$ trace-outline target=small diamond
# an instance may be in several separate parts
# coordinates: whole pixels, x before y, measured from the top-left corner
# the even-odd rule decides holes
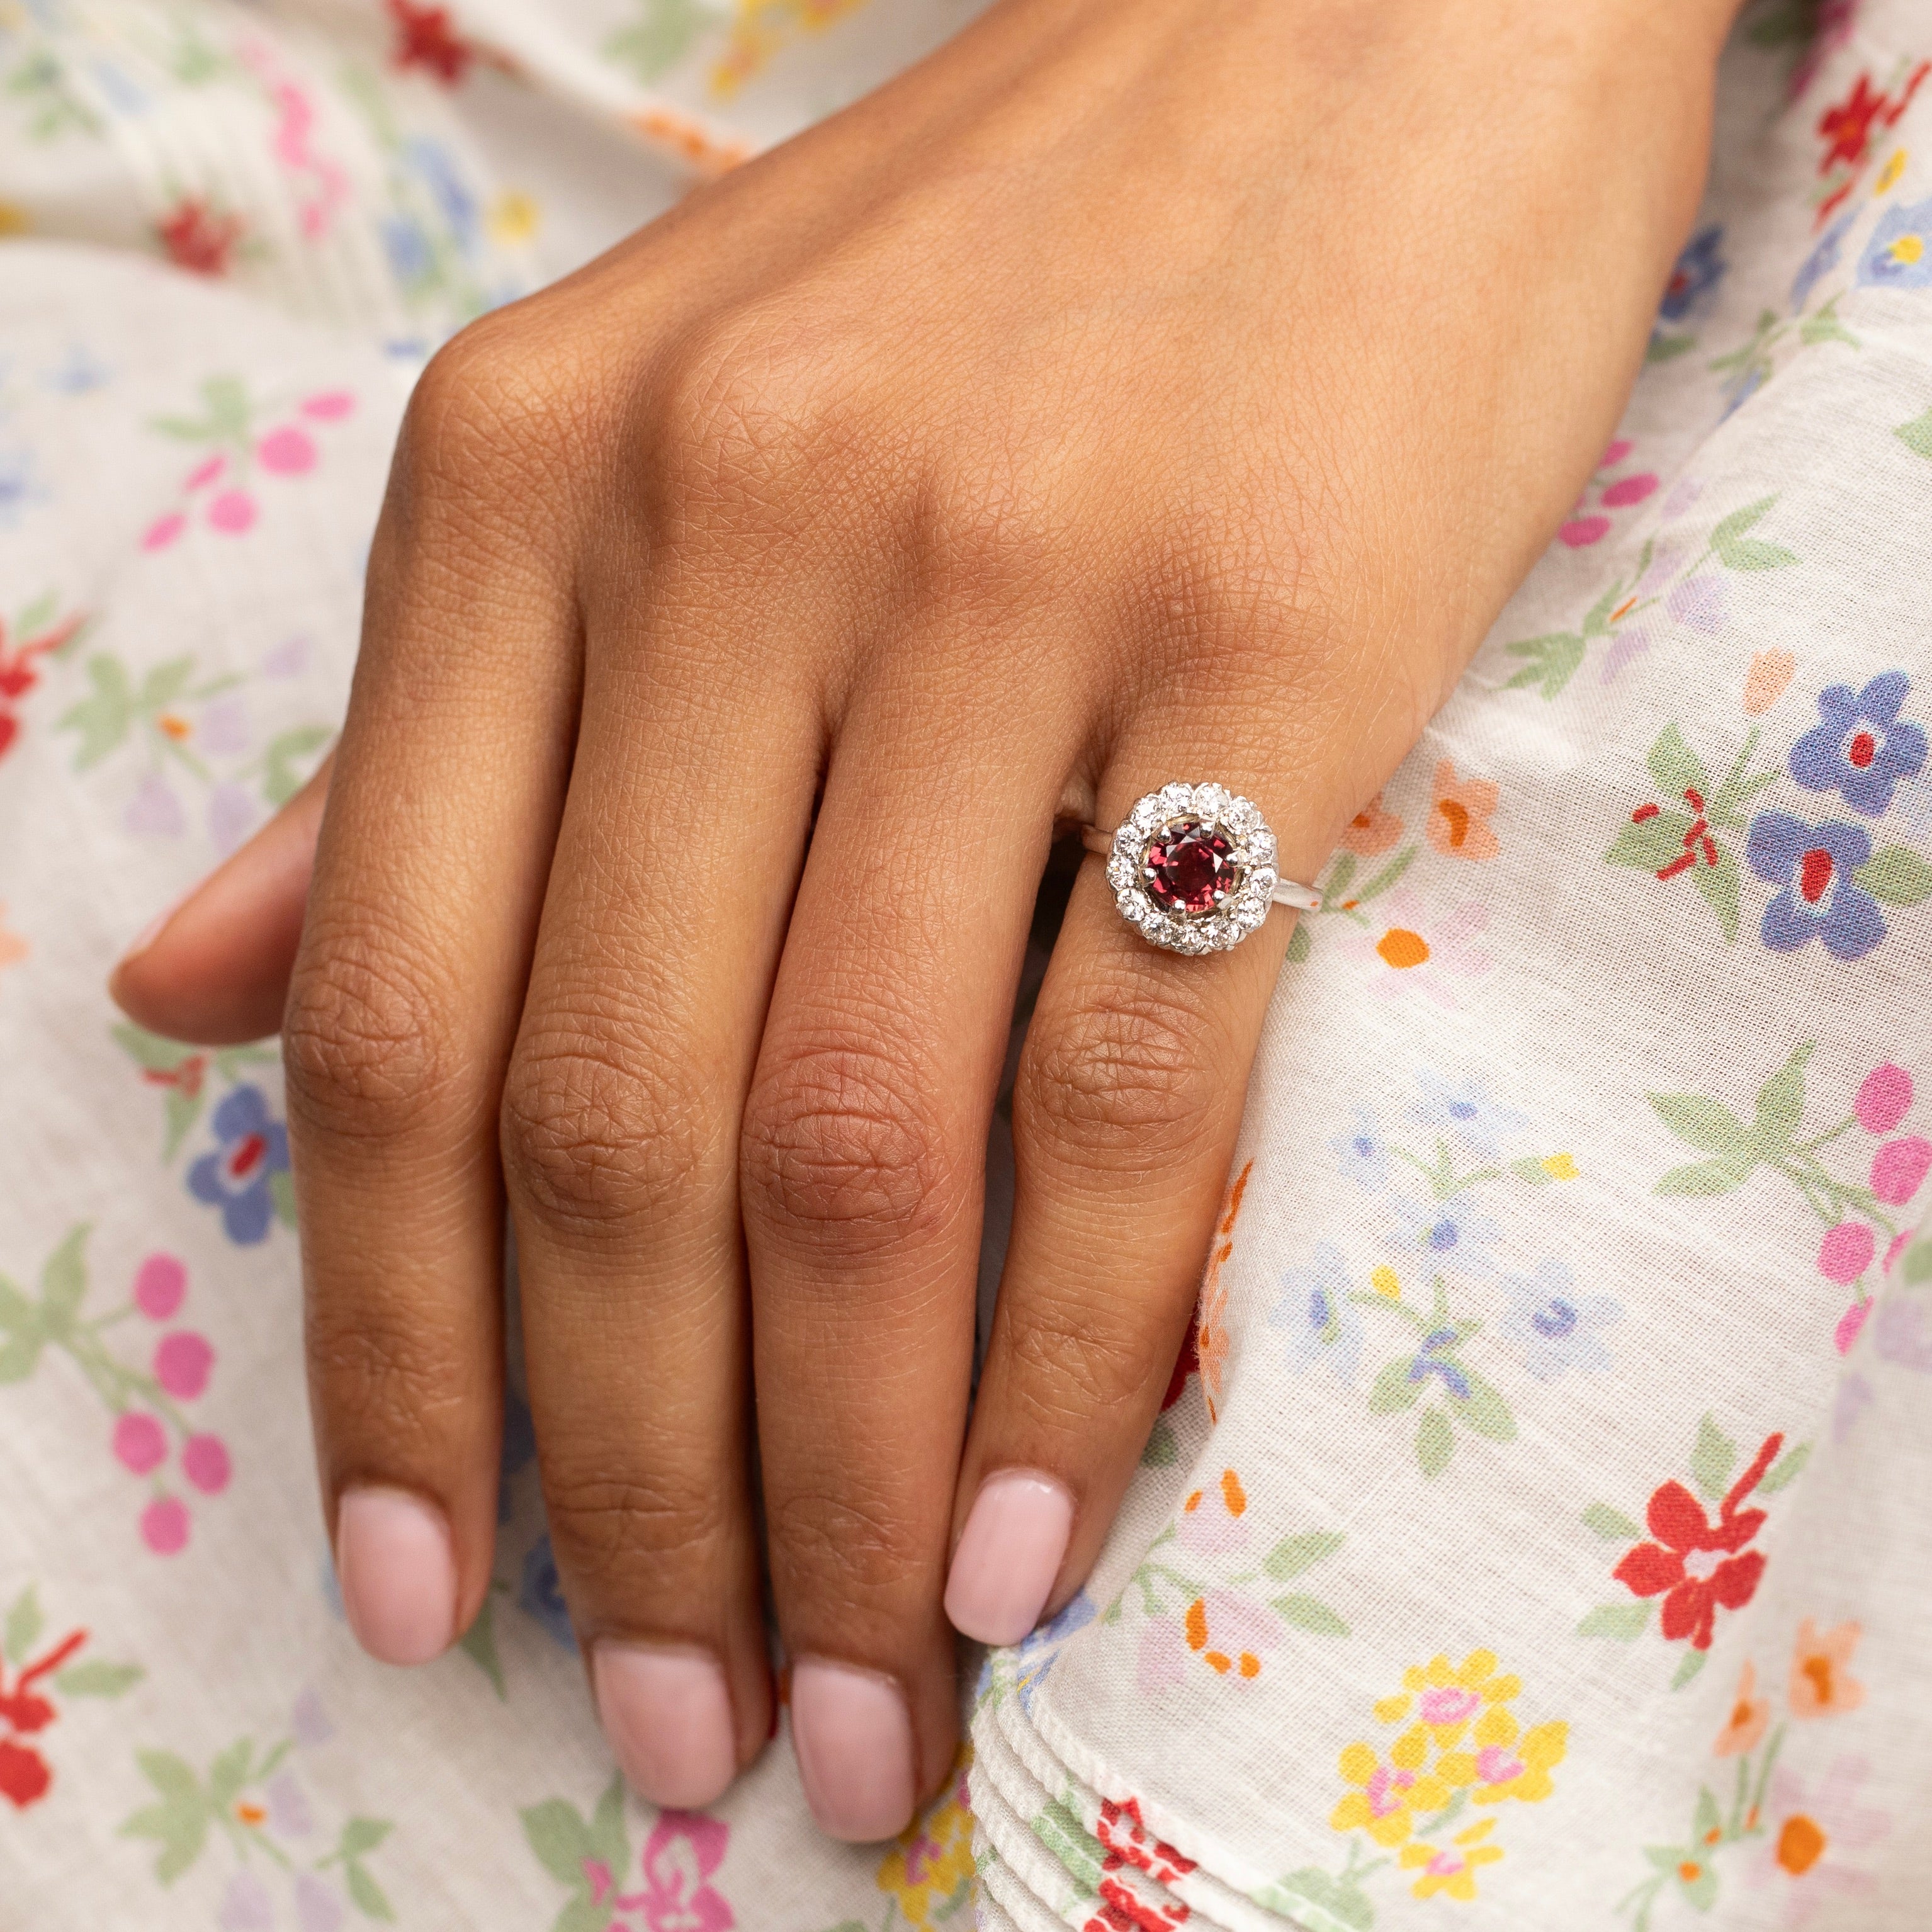
[[[1193,788],[1186,783],[1176,782],[1165,786],[1158,795],[1158,802],[1163,817],[1173,817],[1190,812],[1193,804]]]
[[[1225,822],[1234,802],[1234,796],[1218,784],[1208,784],[1196,788],[1192,803],[1194,810],[1204,818]]]
[[[1109,883],[1118,893],[1132,886],[1136,874],[1136,868],[1131,859],[1118,851],[1109,860],[1107,868],[1107,875]]]
[[[1264,825],[1254,830],[1246,840],[1252,862],[1258,865],[1271,863],[1276,856],[1277,848],[1274,834]]]
[[[1257,866],[1250,875],[1249,884],[1250,889],[1264,904],[1269,902],[1278,882],[1278,875],[1271,866]]]
[[[1232,842],[1216,826],[1190,814],[1166,824],[1148,846],[1143,869],[1150,897],[1166,911],[1196,917],[1218,910],[1238,882],[1238,870]]]
[[[1159,795],[1150,794],[1136,802],[1127,824],[1142,835],[1150,830],[1160,823],[1163,814]]]
[[[1145,895],[1137,890],[1126,891],[1119,899],[1119,908],[1127,920],[1137,925],[1142,923],[1154,910]]]
[[[1235,796],[1222,815],[1222,822],[1238,835],[1245,838],[1262,824],[1261,816],[1256,807],[1245,798]]]

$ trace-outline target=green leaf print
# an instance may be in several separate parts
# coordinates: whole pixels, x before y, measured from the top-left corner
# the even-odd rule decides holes
[[[584,1862],[594,1855],[590,1828],[575,1807],[563,1798],[554,1797],[519,1813],[527,1844],[545,1870],[563,1884],[576,1887],[584,1883]]]
[[[90,1227],[85,1222],[72,1229],[44,1264],[40,1278],[41,1298],[40,1318],[43,1331],[50,1339],[56,1339],[67,1333],[86,1294],[87,1282],[84,1257],[84,1244]]]
[[[1688,813],[1673,809],[1660,809],[1641,821],[1628,820],[1619,827],[1618,836],[1604,855],[1604,862],[1655,873],[1677,858],[1684,848],[1684,840],[1694,821]]]
[[[156,1878],[166,1886],[196,1862],[206,1841],[210,1820],[210,1805],[190,1766],[172,1753],[152,1750],[136,1752],[136,1765],[159,1796],[159,1802],[134,1814],[119,1827],[121,1835],[156,1839],[162,1847],[154,1869]]]
[[[1592,1503],[1582,1513],[1582,1522],[1596,1534],[1606,1540],[1623,1544],[1640,1540],[1643,1533],[1641,1526],[1624,1514],[1604,1503]]]
[[[1778,1492],[1797,1478],[1808,1463],[1811,1451],[1811,1444],[1805,1442],[1787,1451],[1776,1461],[1759,1484],[1759,1493],[1768,1495]]]
[[[1466,1398],[1448,1396],[1450,1410],[1465,1426],[1486,1438],[1502,1443],[1514,1441],[1517,1426],[1507,1403],[1493,1387],[1480,1377],[1469,1372],[1470,1394]]]
[[[44,1627],[44,1617],[38,1604],[36,1588],[30,1584],[9,1609],[0,1637],[0,1655],[18,1668],[28,1662],[28,1655]]]
[[[1756,1094],[1754,1146],[1759,1159],[1778,1159],[1795,1136],[1802,1118],[1805,1100],[1805,1070],[1814,1050],[1814,1042],[1806,1042],[1794,1050],[1784,1065],[1764,1082]]]
[[[1654,1190],[1658,1195],[1700,1197],[1714,1196],[1734,1191],[1754,1170],[1756,1162],[1752,1159],[1720,1159],[1673,1168],[1660,1178]]]
[[[1538,688],[1544,700],[1552,700],[1562,692],[1583,661],[1588,647],[1585,637],[1575,633],[1562,632],[1522,640],[1508,646],[1508,655],[1529,661],[1505,682],[1504,689]]]
[[[1696,1441],[1690,1456],[1690,1469],[1697,1490],[1707,1502],[1715,1503],[1722,1501],[1739,1453],[1736,1445],[1718,1426],[1708,1413],[1700,1420]]]
[[[1880,848],[1852,875],[1856,884],[1885,904],[1902,906],[1917,905],[1932,895],[1932,866],[1908,847],[1893,845]]]
[[[122,743],[134,720],[134,698],[125,670],[116,658],[98,656],[88,661],[85,672],[93,688],[90,694],[78,701],[56,721],[56,730],[76,731],[81,740],[76,754],[75,770],[83,771],[100,762]]]
[[[305,780],[297,768],[297,763],[327,744],[333,735],[332,727],[313,724],[286,730],[271,741],[264,754],[263,796],[269,806],[278,808],[293,797]]]
[[[1648,1628],[1652,1606],[1648,1600],[1599,1604],[1587,1613],[1577,1625],[1577,1634],[1582,1636],[1606,1639],[1622,1642],[1633,1642]]]
[[[52,1681],[58,1692],[68,1697],[118,1697],[143,1678],[146,1671],[138,1665],[98,1660],[74,1664],[56,1673]]]
[[[1674,1690],[1685,1688],[1701,1674],[1708,1660],[1708,1652],[1691,1648],[1685,1652],[1671,1681],[1670,1688]]]
[[[1711,788],[1703,763],[1686,743],[1676,723],[1667,725],[1653,744],[1646,759],[1647,766],[1660,791],[1671,796],[1690,790],[1707,794]]]
[[[1738,924],[1742,877],[1734,856],[1730,850],[1720,848],[1718,866],[1700,866],[1691,869],[1692,883],[1717,914],[1726,944],[1735,940]]]
[[[1267,1574],[1277,1581],[1288,1582],[1334,1554],[1346,1540],[1341,1532],[1311,1532],[1283,1538],[1264,1559],[1262,1567]]]
[[[1928,409],[1924,414],[1896,428],[1892,434],[1911,451],[1921,457],[1932,459],[1932,409]]]
[[[1272,1600],[1272,1607],[1291,1625],[1318,1635],[1345,1637],[1349,1634],[1348,1625],[1338,1615],[1317,1598],[1304,1593],[1294,1593]]]
[[[1751,1130],[1723,1102],[1694,1094],[1649,1094],[1646,1097],[1666,1125],[1680,1138],[1708,1154],[1730,1160],[1755,1160],[1756,1148]]]
[[[640,19],[612,34],[603,44],[604,56],[647,85],[658,80],[684,58],[699,35],[726,18],[722,10],[701,0],[641,0]]]
[[[1370,1393],[1368,1406],[1372,1414],[1393,1414],[1413,1406],[1420,1396],[1420,1384],[1409,1378],[1409,1359],[1406,1357],[1389,1361],[1378,1373]]]
[[[1415,1444],[1417,1461],[1424,1477],[1432,1480],[1441,1474],[1453,1456],[1454,1445],[1454,1430],[1447,1417],[1438,1408],[1432,1406],[1425,1411],[1418,1422]]]

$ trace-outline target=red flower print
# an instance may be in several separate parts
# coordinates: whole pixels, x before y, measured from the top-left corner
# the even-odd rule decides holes
[[[1112,1873],[1129,1864],[1145,1872],[1161,1884],[1168,1884],[1194,1870],[1197,1862],[1185,1857],[1168,1844],[1148,1832],[1143,1822],[1138,1799],[1130,1799],[1124,1805],[1103,1800],[1095,1836],[1108,1850],[1102,1870]]]
[[[235,246],[241,238],[245,226],[240,216],[214,213],[200,199],[187,196],[158,226],[156,233],[171,262],[191,273],[213,278],[227,272]]]
[[[1738,1610],[1751,1600],[1766,1565],[1763,1553],[1746,1549],[1767,1518],[1764,1509],[1740,1508],[1768,1472],[1783,1445],[1781,1432],[1768,1436],[1748,1469],[1723,1498],[1717,1522],[1710,1522],[1702,1505],[1682,1483],[1672,1480],[1655,1490],[1647,1508],[1647,1521],[1655,1540],[1634,1545],[1617,1565],[1612,1575],[1640,1598],[1664,1595],[1660,1630],[1668,1642],[1688,1639],[1696,1650],[1708,1650],[1712,1641],[1718,1609]]]
[[[1872,88],[1867,75],[1859,75],[1850,94],[1841,102],[1827,107],[1817,123],[1816,132],[1827,143],[1818,171],[1824,174],[1840,160],[1856,165],[1864,158],[1870,140],[1874,123],[1888,103],[1886,94]]]
[[[1100,1910],[1090,1916],[1082,1932],[1174,1932],[1191,1917],[1191,1908],[1176,1900],[1158,1905],[1138,1898],[1116,1877],[1103,1877],[1100,1883]]]
[[[44,1797],[52,1781],[52,1772],[38,1750],[19,1741],[44,1730],[58,1714],[55,1706],[32,1687],[61,1667],[86,1640],[86,1632],[76,1630],[33,1664],[22,1665],[10,1690],[7,1687],[4,1658],[0,1657],[0,1724],[8,1733],[0,1736],[0,1793],[20,1810]]]
[[[38,1751],[20,1746],[9,1738],[0,1738],[0,1794],[20,1810],[43,1797],[51,1784],[51,1771]]]
[[[473,50],[454,33],[447,8],[439,5],[417,5],[411,0],[388,0],[388,10],[398,32],[392,58],[398,69],[421,68],[429,70],[447,87],[460,82],[475,57]]]
[[[20,722],[16,707],[38,685],[40,674],[34,660],[58,651],[76,634],[85,620],[77,614],[10,646],[6,625],[0,622],[0,758],[4,756],[18,735]]]

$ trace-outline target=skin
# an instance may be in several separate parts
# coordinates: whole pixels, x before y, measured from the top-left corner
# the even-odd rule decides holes
[[[923,1790],[943,1779],[957,1742],[953,1635],[940,1609],[949,1551],[987,1474],[1040,1470],[1071,1492],[1076,1521],[1049,1610],[1084,1578],[1136,1462],[1188,1321],[1290,914],[1225,956],[1161,954],[1119,921],[1099,862],[1082,867],[1019,1066],[1013,1233],[977,1407],[968,1402],[984,1146],[1036,886],[1057,825],[1114,823],[1171,778],[1215,778],[1259,802],[1280,838],[1283,877],[1308,879],[1416,740],[1585,481],[1618,416],[1702,182],[1715,56],[1732,8],[1712,0],[1010,0],[878,94],[703,191],[567,281],[467,328],[431,362],[410,406],[371,560],[363,651],[334,766],[118,972],[116,997],[151,1027],[216,1042],[284,1028],[324,1504],[361,1483],[411,1491],[451,1526],[463,1625],[481,1605],[492,1558],[500,1384],[502,1207],[514,1220],[531,1400],[559,1568],[580,1636],[695,1648],[724,1664],[742,1766],[762,1749],[771,1718],[760,1568],[786,1651],[877,1672],[905,1696]]]

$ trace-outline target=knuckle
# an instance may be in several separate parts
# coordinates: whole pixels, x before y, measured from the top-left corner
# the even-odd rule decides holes
[[[552,1223],[607,1228],[670,1219],[703,1195],[705,1180],[724,1166],[705,1126],[702,1081],[680,1076],[661,1054],[631,1050],[602,1028],[583,1024],[551,1028],[519,1042],[505,1083],[500,1126],[506,1176],[523,1202]]]
[[[774,1567],[790,1591],[836,1592],[848,1598],[898,1598],[908,1584],[921,1580],[931,1552],[912,1538],[883,1500],[856,1491],[833,1494],[817,1488],[801,1488],[776,1499],[770,1508],[771,1546]]]
[[[638,1467],[615,1474],[608,1444],[582,1456],[547,1451],[543,1482],[545,1505],[559,1565],[565,1576],[590,1578],[626,1565],[704,1562],[714,1553],[730,1534],[730,1486],[713,1480],[682,1480],[670,1468]]]
[[[1142,1340],[1120,1329],[1118,1316],[1103,1309],[1048,1304],[1028,1309],[1010,1334],[1006,1375],[1002,1378],[1006,1400],[1017,1405],[1029,1424],[1054,1431],[1090,1432],[1095,1420],[1143,1394],[1159,1376],[1163,1381],[1172,1365],[1156,1365]]]
[[[748,1100],[741,1144],[741,1184],[746,1212],[769,1227],[783,1225],[802,1231],[813,1242],[854,1254],[871,1252],[917,1238],[945,1219],[950,1178],[942,1134],[932,1108],[918,1094],[914,1075],[874,1046],[834,1037],[783,1050],[761,1067]]]
[[[306,1348],[318,1411],[339,1430],[352,1427],[358,1441],[380,1446],[389,1456],[446,1442],[466,1407],[470,1394],[454,1366],[460,1353],[454,1340],[414,1310],[404,1319],[400,1304],[311,1294],[305,1314]]]
[[[359,919],[312,938],[296,975],[284,1024],[283,1051],[290,1115],[299,1125],[338,1140],[388,1142],[410,1132],[445,1111],[449,1083],[444,1038],[446,994],[434,971],[404,942],[373,921]]]
[[[1082,1154],[1126,1139],[1144,1156],[1171,1156],[1192,1151],[1219,1116],[1222,1082],[1214,1069],[1201,1017],[1184,1003],[1145,985],[1115,985],[1064,1011],[1042,1016],[1028,1034],[1016,1076],[1013,1102],[1016,1134],[1024,1143]]]

